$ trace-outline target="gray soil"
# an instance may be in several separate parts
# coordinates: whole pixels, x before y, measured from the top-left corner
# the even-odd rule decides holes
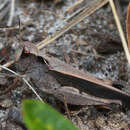
[[[127,62],[121,43],[118,31],[116,27],[113,15],[110,7],[108,4],[103,7],[95,12],[90,16],[86,18],[71,29],[59,38],[52,43],[46,46],[42,51],[46,54],[50,55],[68,63],[78,69],[83,70],[86,74],[90,73],[98,78],[106,80],[117,81],[125,86],[121,89],[130,94],[130,69]],[[13,59],[14,59],[14,52],[18,49],[19,45],[23,41],[29,41],[35,44],[37,44],[48,36],[56,32],[59,26],[64,26],[63,18],[64,19],[68,17],[63,15],[66,9],[72,5],[76,0],[66,0],[65,2],[58,4],[55,2],[59,0],[52,1],[42,0],[28,0],[26,1],[22,0],[16,3],[15,16],[13,22],[13,29],[5,28],[7,24],[9,11],[6,6],[7,13],[2,19],[0,23],[0,63],[3,64]],[[21,103],[23,99],[29,99],[27,98],[35,99],[37,98],[33,92],[19,79],[6,71],[0,71],[0,91],[1,93],[7,89],[11,85],[15,87],[8,92],[4,94],[0,95],[0,130],[26,130],[20,113]],[[72,122],[81,130],[130,130],[130,112],[127,108],[119,109],[114,111],[107,108],[90,106],[80,107],[74,106],[70,106],[70,114]],[[53,86],[59,84],[51,77],[45,76],[45,69],[42,63],[37,62],[37,57],[33,57],[29,55],[25,55],[20,58],[21,59],[10,67],[10,68],[16,72],[27,75],[28,79],[33,87],[35,87],[41,97],[48,103],[54,107],[63,114],[67,116],[63,105],[58,105],[62,103],[60,103],[51,95],[46,94],[42,92],[38,89],[38,86],[43,85],[47,80],[52,81]],[[122,11],[120,17],[125,31],[125,22],[126,18],[127,2],[124,1],[121,7]],[[20,29],[17,27],[19,24],[19,18],[21,24]],[[52,83],[48,83],[49,86]],[[17,82],[14,84],[15,80]]]

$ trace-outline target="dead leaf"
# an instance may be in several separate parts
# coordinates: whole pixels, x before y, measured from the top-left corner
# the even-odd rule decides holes
[[[126,23],[127,21],[126,26],[127,34],[128,46],[129,52],[130,50],[130,2],[128,6],[127,18]]]

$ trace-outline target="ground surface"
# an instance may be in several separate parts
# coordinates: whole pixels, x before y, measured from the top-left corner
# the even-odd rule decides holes
[[[110,6],[106,4],[106,6],[100,9],[90,16],[85,19],[55,41],[47,46],[42,51],[57,58],[66,62],[79,69],[84,71],[86,73],[90,73],[99,78],[104,79],[108,79],[113,81],[117,80],[125,85],[124,86],[123,91],[130,93],[130,69],[128,68],[126,59],[122,48],[121,43],[111,10]],[[0,38],[1,60],[4,56],[4,59],[0,61],[2,65],[3,64],[10,60],[14,58],[14,53],[20,42],[19,38],[24,41],[29,41],[35,44],[39,43],[40,41],[44,39],[49,35],[55,33],[58,26],[63,24],[63,15],[65,10],[73,4],[77,0],[68,0],[63,4],[56,5],[51,1],[33,1],[30,0],[26,1],[21,1],[20,3],[16,3],[16,16],[13,22],[13,26],[18,26],[18,15],[21,23],[21,30],[17,29],[0,29]],[[36,97],[30,89],[21,81],[4,71],[0,73],[0,92],[4,91],[7,87],[11,86],[16,80],[16,87],[9,92],[5,94],[0,96],[0,129],[5,130],[24,130],[25,128],[22,120],[19,113],[22,99],[31,98],[35,99]],[[119,110],[115,112],[109,110],[105,111],[99,108],[93,106],[88,107],[78,108],[71,111],[72,122],[78,126],[82,130],[130,130],[130,110]],[[22,56],[20,60],[11,66],[11,69],[21,74],[26,74],[31,82],[32,86],[36,87],[38,90],[38,86],[43,85],[47,78],[51,79],[51,77],[44,77],[45,70],[43,64],[39,62],[37,58],[29,55],[24,55],[26,56]],[[62,110],[55,100],[53,96],[47,95],[43,93],[39,92],[40,95],[49,103],[60,111]],[[125,30],[126,5],[123,5],[122,8],[122,23]],[[6,26],[8,18],[6,15],[0,24],[0,28]]]

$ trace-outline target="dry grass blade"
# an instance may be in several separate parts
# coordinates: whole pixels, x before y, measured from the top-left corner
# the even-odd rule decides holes
[[[1,10],[6,6],[9,1],[8,0],[4,0],[3,3],[1,0],[0,6],[0,10]]]
[[[128,44],[128,48],[130,53],[130,3],[129,3],[128,7],[127,18],[127,19],[126,23],[127,21],[126,25],[127,34]]]
[[[113,14],[115,19],[115,21],[117,25],[117,26],[120,36],[122,43],[126,56],[126,57],[128,61],[130,67],[130,55],[127,44],[124,34],[120,21],[118,16],[116,10],[113,0],[109,0],[110,5],[112,9]]]
[[[4,1],[0,1],[0,5],[1,5],[3,6],[0,6],[0,18],[1,22],[3,19],[7,14],[9,10],[10,6],[10,4],[8,0],[4,3],[2,3]],[[5,4],[3,5],[1,4]],[[4,9],[3,10],[3,8],[4,8]]]
[[[55,33],[50,37],[50,36],[48,37],[44,40],[37,44],[38,49],[41,49],[50,43],[51,43],[55,40],[61,36],[70,29],[78,23],[88,16],[89,16],[97,10],[103,6],[109,1],[107,0],[103,0],[103,1],[101,0],[97,0],[99,1],[95,1],[92,5],[85,9],[80,13],[64,26],[62,30]]]
[[[42,98],[41,98],[35,90],[29,83],[25,78],[22,78],[23,80],[31,90],[32,90],[39,100],[43,102]]]
[[[75,2],[72,6],[67,9],[66,9],[65,13],[68,12],[72,11],[77,5],[81,4],[84,0],[79,0]]]
[[[4,66],[0,65],[0,69],[1,68],[8,71],[21,78],[22,78],[22,79],[27,85],[35,94],[38,98],[39,100],[44,101],[42,99],[37,93],[34,89],[23,76],[8,68]]]
[[[15,61],[13,60],[11,61],[10,61],[3,65],[3,67],[8,67],[12,65],[12,63],[13,65]],[[0,71],[4,68],[0,67]]]
[[[9,20],[7,25],[10,26],[12,25],[14,15],[15,11],[15,0],[11,0],[11,4],[10,13]]]

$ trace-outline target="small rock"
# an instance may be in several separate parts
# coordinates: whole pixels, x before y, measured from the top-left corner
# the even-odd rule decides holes
[[[13,108],[10,108],[8,114],[8,118],[10,121],[15,123],[19,125],[25,129],[26,129],[24,123],[19,109],[15,107],[11,107]]]
[[[13,104],[11,100],[9,99],[4,99],[6,100],[2,100],[0,103],[0,106],[4,108],[8,108],[12,106]]]

